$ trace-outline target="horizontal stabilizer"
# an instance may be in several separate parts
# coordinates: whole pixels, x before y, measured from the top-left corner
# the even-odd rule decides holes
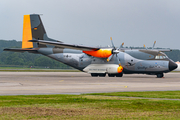
[[[48,41],[42,40],[29,40],[29,42],[34,42],[46,45],[50,45],[62,48],[66,48],[79,50],[88,51],[96,51],[100,49],[101,48],[91,47],[83,46],[81,45],[67,44],[59,42]]]
[[[32,53],[37,53],[37,49],[28,49],[14,48],[8,48],[4,49],[4,51],[8,51],[19,52],[27,52],[25,51]]]

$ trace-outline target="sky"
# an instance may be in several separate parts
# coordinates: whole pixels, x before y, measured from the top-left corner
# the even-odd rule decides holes
[[[0,0],[0,39],[9,40],[13,40],[22,41],[23,15],[36,13],[37,14],[42,14],[41,18],[47,33],[48,37],[62,41],[65,43],[76,44],[80,44],[90,46],[104,46],[111,45],[110,37],[112,37],[114,43],[116,47],[120,46],[124,41],[124,46],[142,47],[144,43],[147,47],[151,47],[156,40],[156,47],[176,49],[180,49],[180,0]]]

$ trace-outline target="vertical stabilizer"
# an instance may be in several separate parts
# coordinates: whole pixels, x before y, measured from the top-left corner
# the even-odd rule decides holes
[[[50,38],[49,39],[44,28],[43,24],[39,15],[37,14],[31,14],[29,15],[24,15],[23,29],[22,44],[22,48],[28,48],[39,47],[37,48],[47,47],[47,46],[42,44],[29,42],[27,41],[31,40],[41,40],[54,41],[58,41]]]

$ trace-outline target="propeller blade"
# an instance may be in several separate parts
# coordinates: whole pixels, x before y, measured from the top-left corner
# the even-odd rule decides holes
[[[154,47],[156,43],[156,42],[155,40],[152,48],[153,50],[154,48]]]
[[[112,37],[109,38],[112,40]]]
[[[144,44],[143,47],[147,50],[146,46]]]
[[[123,71],[123,67],[122,67],[119,59],[116,53],[116,57],[118,62],[119,67],[118,68],[118,73],[121,73]]]
[[[121,64],[119,60],[119,58],[116,53],[116,57],[119,65],[120,64]]]
[[[121,49],[123,47],[124,43],[124,42],[120,45],[119,49]]]
[[[112,40],[112,37],[110,37],[112,46],[113,46],[113,49],[115,49],[115,47]]]
[[[112,58],[114,54],[113,54],[107,58],[108,63]]]

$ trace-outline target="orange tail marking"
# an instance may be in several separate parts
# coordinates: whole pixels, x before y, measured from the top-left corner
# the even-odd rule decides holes
[[[33,43],[32,42],[28,42],[28,40],[32,40],[32,36],[31,27],[30,15],[24,15],[23,28],[22,44],[22,48],[33,48]]]

